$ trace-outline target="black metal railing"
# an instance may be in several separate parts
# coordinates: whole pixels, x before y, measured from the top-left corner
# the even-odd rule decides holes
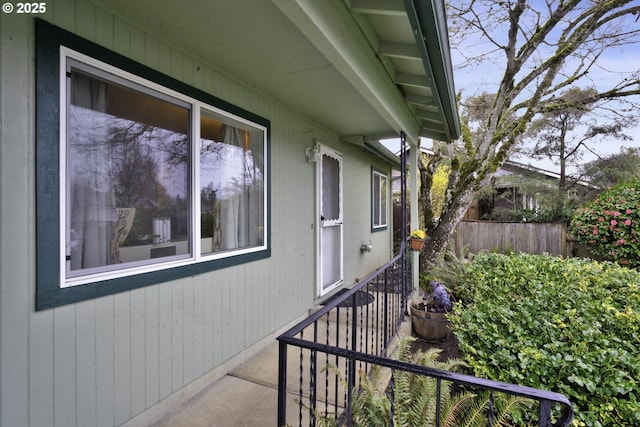
[[[390,346],[405,317],[408,298],[412,289],[407,287],[409,269],[407,263],[408,259],[402,243],[400,254],[348,291],[335,298],[297,325],[278,337],[279,345],[278,426],[315,426],[317,417],[327,417],[340,412],[345,425],[351,426],[351,405],[354,391],[359,388],[362,376],[370,373],[374,365],[390,369],[390,383],[393,388],[393,372],[400,370],[433,378],[437,381],[438,390],[442,390],[441,381],[447,381],[467,389],[477,389],[489,391],[493,402],[495,392],[524,397],[537,403],[531,417],[538,420],[538,426],[568,426],[573,417],[573,411],[567,397],[558,393],[478,378],[473,376],[434,369],[395,360],[388,357]],[[493,405],[489,405],[487,420],[493,420]],[[439,391],[436,396],[436,408],[440,407],[441,396]],[[436,417],[435,427],[440,425],[439,412]]]
[[[387,264],[370,275],[348,291],[341,293],[306,319],[280,336],[279,375],[278,392],[279,398],[278,409],[279,425],[286,425],[287,395],[293,393],[297,403],[298,425],[304,425],[304,420],[311,420],[310,425],[316,425],[313,421],[316,414],[329,412],[341,407],[348,407],[352,397],[351,390],[360,383],[360,377],[355,372],[368,373],[374,364],[364,356],[386,356],[391,341],[396,335],[406,313],[408,297],[411,291],[405,276],[409,272],[403,244],[403,250]],[[299,372],[295,379],[289,375],[293,368]],[[346,387],[341,383],[341,378],[347,383]]]

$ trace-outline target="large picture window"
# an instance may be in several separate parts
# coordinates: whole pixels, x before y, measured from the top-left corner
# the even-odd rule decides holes
[[[58,78],[53,80],[50,73],[38,73],[38,158],[49,160],[38,167],[38,308],[44,308],[182,277],[269,256],[268,221],[269,204],[268,183],[268,159],[269,123],[265,120],[38,20],[38,71],[45,62],[57,62]],[[51,127],[51,108],[56,112],[57,127]],[[44,187],[51,185],[52,178],[57,184],[53,193]],[[53,82],[60,88],[56,95],[49,88]],[[56,236],[57,245],[51,241],[51,233]],[[50,222],[57,217],[58,228]],[[50,53],[53,45],[57,54]]]

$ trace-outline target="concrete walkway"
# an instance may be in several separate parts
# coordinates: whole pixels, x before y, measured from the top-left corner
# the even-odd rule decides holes
[[[185,403],[172,414],[155,425],[159,427],[260,427],[277,426],[278,356],[278,342],[274,341],[257,354],[205,389],[200,393]],[[298,393],[291,394],[287,401],[287,424],[299,425],[298,407],[295,401]],[[291,366],[288,372],[297,372],[297,350],[292,349],[288,359]],[[411,333],[410,319],[402,324],[401,333],[406,335]],[[297,386],[289,385],[288,390],[295,390]],[[298,380],[291,378],[293,382]],[[308,422],[304,419],[303,424]]]
[[[179,427],[218,426],[222,427],[247,426],[277,426],[277,416],[278,343],[274,342],[259,353],[204,390],[186,403],[173,414],[156,425],[160,427]]]

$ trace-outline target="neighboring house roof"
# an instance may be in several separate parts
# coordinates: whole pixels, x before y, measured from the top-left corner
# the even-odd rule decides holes
[[[342,140],[362,145],[369,141],[398,137],[400,131],[406,132],[411,142],[421,136],[446,141],[456,139],[461,132],[455,99],[444,5],[442,0],[321,0],[218,0],[206,2],[176,2],[172,0],[148,2],[133,2],[129,0],[101,0],[95,5],[117,11],[124,19],[147,24],[151,33],[157,27],[169,42],[205,62],[223,63],[228,73],[311,118],[339,135]]]
[[[560,178],[560,174],[535,167],[525,164],[507,160],[496,172],[494,176],[495,180],[494,186],[499,187],[506,186],[510,187],[518,184],[527,182],[533,179],[540,182],[549,182],[556,186]]]
[[[511,186],[532,179],[543,182],[547,181],[556,186],[561,177],[559,173],[554,172],[532,166],[533,165],[516,162],[508,159],[496,173],[495,176],[497,186],[504,184]],[[597,187],[583,180],[578,180],[572,184],[588,188],[596,189]]]
[[[511,187],[515,185],[529,181],[532,179],[542,182],[549,182],[556,187],[561,175],[558,173],[535,167],[531,165],[510,160],[506,160],[504,164],[498,169],[494,175],[495,179],[494,187]],[[586,188],[597,189],[597,187],[583,180],[578,180],[575,184]],[[420,147],[420,152],[429,155],[433,155],[433,150],[424,147]],[[398,151],[397,156],[401,155]]]

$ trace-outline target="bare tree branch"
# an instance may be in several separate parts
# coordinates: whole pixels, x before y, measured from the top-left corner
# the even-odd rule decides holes
[[[536,2],[521,0],[450,0],[448,6],[450,21],[451,46],[456,49],[464,60],[455,69],[482,67],[474,77],[485,82],[493,73],[497,76],[488,89],[477,89],[475,95],[482,101],[476,105],[468,100],[462,104],[465,139],[460,143],[451,144],[442,151],[443,158],[448,150],[452,170],[443,211],[433,231],[430,247],[426,252],[426,257],[432,259],[442,252],[454,227],[464,215],[474,196],[521,143],[534,118],[547,114],[556,114],[567,108],[598,108],[605,111],[608,102],[624,102],[628,106],[612,114],[623,120],[630,110],[640,107],[640,74],[617,73],[616,82],[605,88],[599,87],[583,99],[570,101],[561,95],[575,88],[595,86],[594,71],[609,71],[602,65],[604,54],[612,49],[640,43],[640,26],[631,24],[640,17],[640,4],[631,0],[543,0]],[[441,160],[433,159],[421,172],[427,174]],[[582,150],[587,145],[572,139]]]

